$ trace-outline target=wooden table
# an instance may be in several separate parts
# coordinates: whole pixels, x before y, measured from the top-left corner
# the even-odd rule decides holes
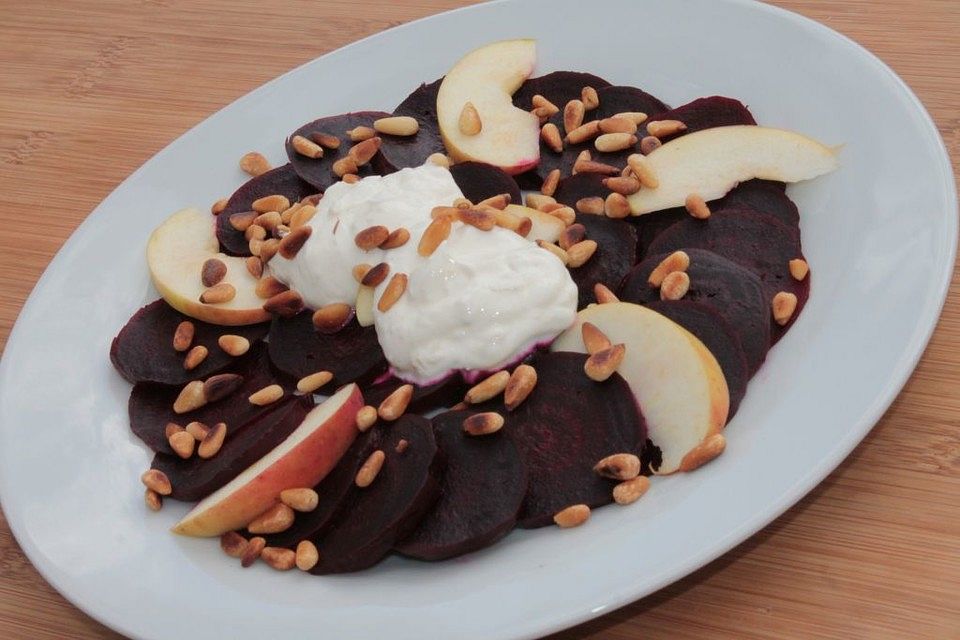
[[[0,347],[4,344],[21,306],[50,259],[82,219],[133,170],[198,121],[274,76],[328,51],[385,28],[463,4],[463,0],[268,1],[264,0],[66,0],[39,2],[0,0],[0,224]],[[748,542],[692,575],[650,597],[554,637],[567,638],[960,638],[960,325],[960,302],[955,278],[943,317],[920,366],[886,416],[844,464],[804,500]],[[810,16],[857,40],[883,58],[910,84],[933,115],[957,165],[960,158],[960,3],[956,0],[780,0],[775,3]],[[0,514],[0,638],[114,638],[119,637],[74,608],[44,582],[23,555]]]

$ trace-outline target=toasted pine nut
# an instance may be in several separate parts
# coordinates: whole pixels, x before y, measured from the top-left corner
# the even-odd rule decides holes
[[[589,519],[591,512],[590,508],[584,504],[578,504],[567,507],[554,515],[553,520],[560,528],[570,528],[582,525]]]
[[[620,505],[627,505],[635,502],[646,493],[650,486],[650,482],[648,478],[644,476],[638,476],[638,477],[622,482],[616,485],[613,490],[613,497],[615,502]]]
[[[145,487],[154,491],[158,494],[164,496],[172,494],[172,486],[168,477],[163,471],[156,469],[149,469],[141,475],[141,481]]]
[[[293,569],[296,565],[296,555],[294,551],[283,547],[266,547],[262,550],[260,558],[269,566],[275,570],[280,571],[287,571]]]
[[[163,501],[161,496],[154,490],[147,488],[144,494],[144,500],[146,505],[150,510],[155,512],[160,510],[162,507]]]
[[[491,375],[479,383],[470,388],[466,393],[464,397],[464,401],[471,404],[479,404],[497,396],[504,391],[510,378],[510,373],[504,369]]]
[[[249,152],[240,158],[239,165],[242,170],[253,177],[256,177],[265,173],[271,169],[271,165],[263,155],[258,152]]]
[[[379,119],[374,122],[374,129],[379,133],[398,136],[411,136],[416,134],[419,130],[419,123],[415,118],[407,116],[393,116]]]
[[[263,309],[272,314],[287,318],[291,318],[304,309],[304,303],[301,296],[295,291],[288,290],[277,294],[266,300],[263,305]]]
[[[262,264],[268,263],[276,254],[279,250],[281,241],[276,238],[270,238],[270,239],[263,241],[260,248],[259,258]]]
[[[200,393],[204,397],[206,402],[214,402],[224,398],[235,391],[243,384],[244,380],[243,376],[236,374],[227,373],[212,376],[200,384]]]
[[[549,148],[556,153],[561,153],[563,150],[563,141],[558,128],[555,124],[548,122],[541,129],[541,139],[547,146]]]
[[[690,284],[690,279],[688,274],[683,271],[675,271],[666,275],[661,283],[660,296],[662,300],[679,300],[683,298],[689,290]]]
[[[640,144],[641,153],[645,156],[648,155],[663,145],[660,139],[654,136],[646,136],[641,139]]]
[[[389,264],[382,262],[374,266],[369,268],[360,280],[360,285],[371,287],[376,287],[384,281],[389,274],[390,270]]]
[[[697,219],[707,219],[711,216],[711,211],[705,200],[697,194],[692,193],[685,199],[685,207],[689,214]]]
[[[798,299],[796,295],[788,292],[780,291],[773,298],[771,303],[774,319],[778,325],[783,326],[789,322],[795,311],[798,304]]]
[[[557,204],[557,201],[552,196],[548,196],[541,193],[530,192],[525,199],[525,205],[530,208],[541,210],[547,205]]]
[[[443,216],[434,218],[424,231],[418,245],[418,254],[425,257],[430,256],[449,235],[451,231],[451,221],[449,217]]]
[[[244,354],[250,349],[250,341],[246,338],[242,336],[229,334],[225,334],[218,337],[218,346],[229,355],[236,357]]]
[[[497,226],[513,231],[517,231],[521,224],[521,217],[505,211],[496,211],[494,215],[495,217]]]
[[[582,101],[574,99],[568,102],[564,108],[563,117],[564,128],[566,133],[569,134],[580,127],[583,123],[585,114],[585,108]]]
[[[503,416],[495,412],[484,412],[471,415],[464,420],[463,425],[463,431],[469,435],[476,436],[488,435],[499,431],[503,426],[505,422]]]
[[[565,138],[565,142],[569,144],[579,144],[596,137],[600,134],[598,121],[590,121],[568,132]]]
[[[377,305],[378,310],[385,313],[398,301],[405,291],[407,286],[408,276],[403,273],[395,273],[391,278],[384,290]]]
[[[596,89],[590,86],[584,86],[581,92],[581,99],[584,104],[584,106],[587,111],[592,110],[598,107],[600,103]]]
[[[341,178],[349,174],[356,174],[359,170],[359,166],[354,157],[347,155],[335,161],[331,168],[335,175]]]
[[[382,145],[382,139],[379,137],[375,137],[356,143],[348,152],[349,156],[353,158],[358,166],[363,166],[370,162],[379,151]]]
[[[201,442],[210,431],[209,427],[201,422],[197,421],[192,421],[186,425],[184,430],[192,436],[193,436],[196,441]]]
[[[561,234],[558,241],[559,245],[562,249],[567,250],[572,246],[586,238],[586,228],[581,224],[578,223],[567,226]]]
[[[255,288],[255,292],[257,296],[263,299],[269,299],[280,293],[288,290],[287,286],[272,276],[267,276],[259,279]]]
[[[368,405],[361,408],[357,413],[355,421],[360,432],[364,432],[371,428],[376,422],[378,415],[377,408]]]
[[[412,384],[404,384],[396,389],[383,400],[379,406],[377,412],[378,416],[385,421],[391,422],[400,418],[405,412],[413,396],[414,388]]]
[[[567,266],[571,268],[577,268],[589,261],[596,251],[598,247],[597,241],[586,239],[575,244],[566,250],[568,258]]]
[[[683,472],[688,472],[696,469],[719,456],[725,449],[726,442],[725,437],[722,433],[715,433],[708,436],[699,444],[685,455],[680,464],[679,470]]]
[[[606,216],[610,218],[621,219],[628,217],[631,212],[629,203],[625,195],[615,192],[611,192],[604,201],[604,212]]]
[[[196,345],[188,351],[183,361],[183,366],[185,370],[192,370],[201,364],[206,358],[208,354],[208,348],[202,345]]]
[[[229,201],[229,198],[221,198],[212,204],[211,209],[211,213],[214,215],[218,215],[224,211]]]
[[[405,227],[399,227],[391,232],[385,241],[380,246],[381,249],[392,249],[400,247],[406,244],[410,238],[410,233]]]
[[[561,173],[559,169],[553,169],[548,174],[541,187],[541,193],[548,196],[554,196],[561,176]]]
[[[474,207],[481,209],[491,208],[502,211],[511,203],[512,199],[511,195],[508,193],[502,193],[485,199],[477,203]]]
[[[533,96],[532,103],[533,108],[544,108],[549,117],[559,112],[559,107],[543,96],[539,94]]]
[[[400,439],[395,447],[395,452],[401,454],[408,448],[409,442],[405,439]]]
[[[206,287],[211,287],[221,282],[227,273],[227,268],[224,262],[216,258],[206,259],[201,268],[201,282]]]
[[[633,119],[625,118],[614,116],[615,117],[606,118],[599,121],[600,130],[602,134],[615,133],[635,134],[638,129],[637,125]]]
[[[280,212],[290,207],[289,199],[285,196],[276,194],[262,197],[253,201],[251,208],[256,212],[260,214],[271,212]]]
[[[448,168],[452,165],[450,158],[444,154],[439,152],[431,154],[427,159],[426,162],[432,164],[443,167]]]
[[[526,238],[532,230],[533,224],[531,218],[525,216],[520,219],[520,223],[514,231],[522,237]]]
[[[254,225],[264,228],[264,234],[263,238],[260,237],[260,233],[257,231],[255,236],[252,235],[256,231],[252,226],[247,230],[254,229],[250,232],[253,237],[260,239],[265,239],[267,233],[273,233],[282,223],[282,217],[278,211],[271,210],[260,214],[254,221]]]
[[[220,538],[220,546],[226,555],[236,558],[241,558],[246,550],[248,543],[244,537],[235,531],[230,531],[223,534]]]
[[[236,290],[234,286],[228,283],[222,282],[205,290],[200,296],[200,302],[207,304],[219,304],[231,301],[236,295]]]
[[[295,553],[295,561],[297,568],[304,572],[309,571],[316,566],[319,561],[319,553],[317,548],[314,543],[309,540],[302,540],[297,546]]]
[[[612,344],[608,337],[597,327],[593,324],[589,322],[584,322],[581,327],[581,333],[583,342],[588,354],[591,355],[610,348]]]
[[[807,276],[809,272],[809,265],[804,259],[791,259],[788,264],[790,273],[793,278],[798,281],[804,280]]]
[[[281,399],[284,394],[283,388],[278,384],[271,384],[251,394],[248,399],[250,403],[259,406],[266,406]]]
[[[574,224],[576,217],[576,212],[571,208],[567,206],[561,206],[547,211],[548,214],[559,219],[567,226]]]
[[[297,512],[310,512],[316,509],[319,499],[317,492],[313,489],[309,488],[292,488],[281,491],[280,496],[281,502]]]
[[[320,371],[306,376],[300,379],[297,384],[297,389],[302,393],[312,393],[329,383],[333,378],[333,374],[328,371]]]
[[[339,137],[325,132],[312,132],[310,135],[310,139],[315,143],[329,149],[339,149],[341,142]]]
[[[308,158],[315,159],[322,158],[324,154],[324,150],[319,144],[300,135],[296,135],[292,137],[290,142],[293,149],[299,154]]]
[[[579,160],[574,163],[573,172],[574,175],[581,173],[595,173],[610,176],[618,175],[619,171],[615,166],[608,164],[591,160]]]
[[[640,474],[641,462],[638,456],[628,453],[617,453],[606,457],[600,460],[594,467],[594,471],[603,477],[618,480],[628,480],[636,477]]]
[[[581,213],[587,214],[604,215],[605,202],[604,199],[599,196],[580,198],[576,203],[576,210]]]
[[[614,192],[624,196],[628,196],[638,192],[641,187],[639,180],[633,177],[618,177],[606,177],[602,182],[603,186]]]
[[[329,334],[335,333],[341,329],[349,322],[352,317],[354,312],[352,307],[348,304],[344,303],[332,303],[319,308],[312,314],[312,322],[315,329],[322,333]]]
[[[383,466],[385,459],[385,453],[378,449],[371,453],[370,455],[358,471],[355,478],[355,485],[360,488],[365,488],[370,486],[376,478]]]
[[[661,138],[676,134],[687,130],[687,125],[678,120],[662,120],[647,123],[647,130],[649,135]]]
[[[165,427],[165,438],[169,438],[173,433],[186,430],[178,424],[172,422],[168,422]]]
[[[527,364],[520,364],[511,375],[504,391],[504,403],[507,410],[512,411],[524,401],[529,396],[536,386],[538,377],[535,368]]]
[[[631,154],[628,158],[628,163],[634,174],[638,179],[643,187],[654,189],[659,186],[659,182],[655,173],[649,163],[643,155],[637,154]]]
[[[599,282],[594,285],[593,291],[598,304],[602,304],[619,302],[619,298],[605,285]]]
[[[377,133],[373,128],[364,126],[359,126],[346,132],[348,138],[354,142],[359,142],[374,137]]]
[[[238,213],[230,214],[228,221],[231,226],[237,231],[244,232],[251,226],[258,214],[254,211],[247,211]]]
[[[196,441],[192,435],[185,431],[173,433],[167,440],[171,448],[180,458],[185,459],[190,458],[194,451]]]
[[[197,452],[200,458],[207,459],[214,457],[220,450],[227,434],[227,425],[222,422],[218,422],[212,427],[200,443]]]
[[[366,263],[356,264],[352,269],[352,274],[354,278],[358,283],[362,283],[363,280],[369,272],[373,267]]]
[[[178,352],[183,352],[190,348],[195,334],[195,326],[190,320],[185,320],[179,323],[174,333],[173,342],[173,349]]]
[[[458,212],[458,220],[463,223],[484,231],[492,230],[496,224],[496,216],[491,211],[476,209],[460,209]]]
[[[277,252],[284,258],[289,260],[294,258],[301,249],[312,234],[313,228],[309,226],[299,226],[291,231],[279,241]]]
[[[286,530],[293,524],[295,517],[294,511],[288,506],[282,502],[278,502],[262,513],[253,520],[247,525],[247,529],[250,533],[257,534],[270,534],[279,533]]]
[[[258,256],[250,256],[245,259],[245,265],[247,270],[250,275],[257,279],[261,278],[263,271],[263,262]]]
[[[660,287],[665,277],[669,274],[678,271],[686,271],[690,265],[690,258],[688,254],[682,250],[678,250],[669,255],[660,262],[653,270],[648,277],[648,284],[654,287]]]
[[[364,229],[355,235],[355,243],[362,251],[370,251],[379,247],[382,243],[386,241],[389,236],[390,232],[388,228],[382,225],[376,225]]]
[[[642,112],[622,112],[614,115],[613,118],[624,119],[629,120],[633,122],[637,125],[644,123],[648,118],[647,114]]]
[[[463,135],[470,136],[474,136],[478,134],[482,131],[482,122],[479,114],[473,103],[468,101],[464,105],[458,119],[458,126],[459,130]]]
[[[554,244],[541,239],[537,239],[536,242],[538,246],[548,251],[554,255],[566,266],[569,262],[569,258],[566,251]]]
[[[639,141],[635,135],[628,133],[605,133],[594,139],[594,146],[598,151],[606,153],[612,153],[621,151],[632,147]]]
[[[199,381],[191,381],[181,390],[173,405],[173,409],[175,413],[180,414],[194,410],[201,407],[206,404],[207,400],[204,394],[204,383]]]
[[[584,366],[584,370],[587,376],[594,381],[601,382],[606,380],[615,372],[622,362],[625,354],[625,344],[616,344],[611,347],[595,353],[589,356],[586,361]]]
[[[260,556],[265,547],[266,543],[265,538],[257,536],[250,539],[247,544],[241,557],[241,566],[247,568],[253,565]]]

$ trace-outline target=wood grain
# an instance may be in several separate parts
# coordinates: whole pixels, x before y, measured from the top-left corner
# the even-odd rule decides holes
[[[39,2],[0,0],[0,267],[0,348],[37,278],[69,234],[110,190],[152,155],[199,120],[276,75],[332,49],[385,28],[463,4],[462,0],[267,1],[263,0],[67,0]],[[824,484],[764,531],[704,569],[642,601],[558,635],[554,639],[847,638],[960,638],[960,325],[960,300],[955,277],[942,319],[927,352],[904,391],[869,437]],[[857,40],[883,58],[909,83],[929,109],[949,147],[956,171],[960,146],[960,4],[954,0],[782,0],[775,3],[812,17]],[[97,639],[119,637],[71,606],[42,580],[21,552],[0,515],[0,638]]]

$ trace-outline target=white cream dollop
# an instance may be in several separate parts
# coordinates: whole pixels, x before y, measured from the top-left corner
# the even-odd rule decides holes
[[[399,271],[408,275],[407,290],[386,313],[374,308],[374,322],[380,344],[396,375],[411,382],[426,383],[440,379],[454,371],[482,371],[500,368],[518,359],[537,344],[548,342],[574,322],[578,291],[564,265],[553,255],[511,231],[497,227],[487,232],[456,222],[448,239],[429,257],[419,256],[416,249],[423,231],[430,223],[433,206],[448,205],[462,195],[447,168],[425,165],[381,177],[368,177],[354,184],[336,183],[326,192],[312,221],[313,233],[292,261],[276,255],[269,264],[272,274],[302,295],[308,307],[315,308],[335,302],[354,303],[359,288],[351,272],[355,264],[388,262],[391,276]],[[360,230],[379,224],[391,230],[405,226],[412,238],[400,249],[361,251],[353,240]],[[378,301],[390,277],[374,291]]]

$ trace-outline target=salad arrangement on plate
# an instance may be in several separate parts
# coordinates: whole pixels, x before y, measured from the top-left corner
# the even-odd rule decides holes
[[[239,165],[253,177],[209,212],[191,208],[176,212],[152,233],[146,261],[160,299],[138,310],[113,341],[110,356],[118,372],[133,384],[129,405],[131,429],[157,455],[142,479],[147,506],[159,511],[165,498],[199,502],[172,530],[182,535],[220,537],[222,549],[248,567],[260,559],[273,568],[325,574],[365,569],[392,552],[422,560],[442,560],[489,546],[515,527],[580,526],[599,505],[635,503],[648,489],[650,476],[692,471],[724,452],[724,430],[769,350],[798,318],[809,295],[810,270],[801,250],[799,214],[784,187],[836,169],[836,151],[795,132],[759,126],[742,102],[715,95],[673,108],[637,87],[616,85],[589,73],[561,71],[533,78],[537,49],[531,39],[492,43],[465,55],[443,78],[415,89],[392,113],[363,111],[320,118],[293,131],[285,143],[290,163],[273,169],[258,152],[245,155]]]

